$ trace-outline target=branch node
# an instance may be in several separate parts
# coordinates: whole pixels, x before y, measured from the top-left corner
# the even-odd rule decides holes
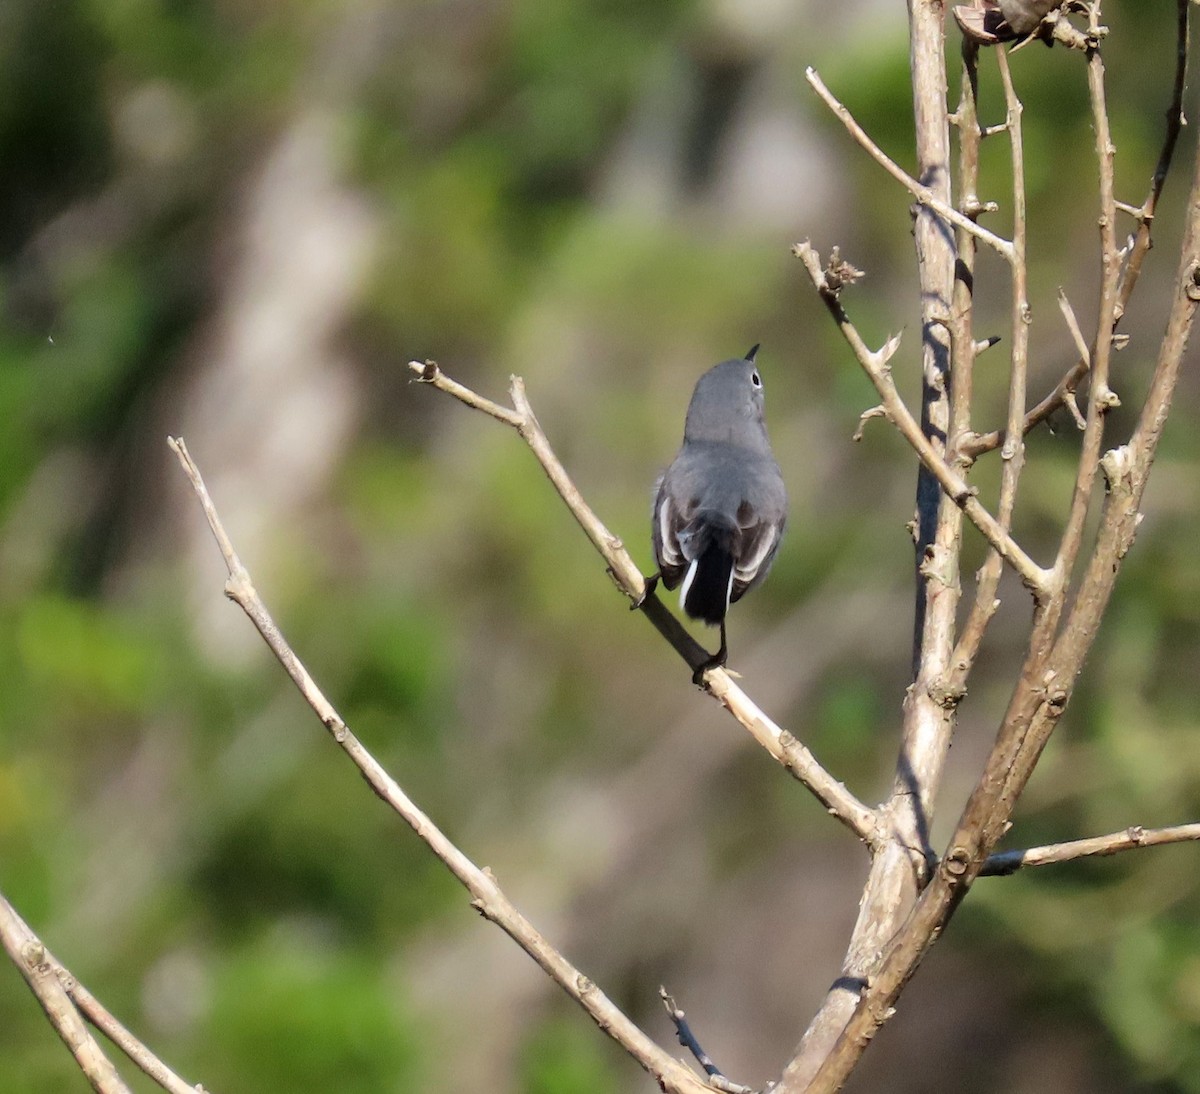
[[[1075,392],[1072,391],[1063,393],[1063,405],[1067,408],[1073,419],[1078,430],[1083,431],[1086,429],[1086,421],[1079,408]]]
[[[1046,691],[1045,701],[1052,714],[1057,715],[1062,713],[1067,703],[1068,697],[1068,693],[1066,689],[1060,686]]]
[[[861,442],[863,438],[866,422],[872,419],[881,417],[886,418],[887,414],[886,409],[881,403],[865,411],[860,415],[859,424],[852,436],[853,442]]]
[[[901,343],[902,333],[899,332],[889,337],[882,347],[874,354],[881,367],[886,368],[891,359],[898,350]]]
[[[1186,278],[1185,285],[1185,292],[1189,300],[1196,301],[1200,301],[1200,263],[1195,263],[1192,266]]]
[[[964,215],[976,222],[981,215],[999,212],[999,204],[993,201],[982,202],[976,195],[972,194],[964,198],[961,209]]]
[[[944,860],[944,868],[951,877],[956,879],[964,876],[971,859],[970,851],[966,848],[961,846],[955,846],[946,856]]]
[[[46,960],[45,948],[40,940],[34,939],[25,943],[21,949],[22,958],[30,969],[35,969],[45,964]]]
[[[1122,487],[1128,488],[1133,459],[1133,455],[1128,445],[1122,445],[1108,451],[1100,458],[1100,466],[1110,493]]]

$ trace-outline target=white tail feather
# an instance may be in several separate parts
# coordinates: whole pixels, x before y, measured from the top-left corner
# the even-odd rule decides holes
[[[698,569],[698,559],[693,559],[690,564],[681,586],[680,591],[680,606],[681,610],[686,612],[686,599],[691,586]]]

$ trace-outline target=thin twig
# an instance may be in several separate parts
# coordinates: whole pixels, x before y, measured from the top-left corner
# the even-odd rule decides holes
[[[866,133],[848,110],[829,90],[815,70],[810,67],[804,72],[809,83],[860,146],[911,193],[920,204],[927,206],[948,222],[970,233],[995,250],[1007,260],[1012,262],[1012,246],[1009,241],[984,228],[936,196],[932,189],[911,176],[895,163]]]
[[[1166,127],[1163,144],[1152,178],[1148,196],[1136,213],[1138,226],[1133,245],[1122,276],[1121,292],[1116,314],[1117,323],[1122,318],[1133,290],[1139,278],[1144,261],[1151,248],[1151,228],[1184,122],[1183,98],[1186,85],[1189,49],[1189,0],[1177,0],[1177,26],[1176,59],[1171,102],[1165,113]]]
[[[696,646],[676,619],[655,596],[645,596],[646,581],[620,539],[611,533],[588,506],[553,451],[532,410],[521,378],[513,377],[511,391],[515,409],[512,418],[491,414],[512,425],[527,443],[565,503],[603,558],[620,590],[645,613],[693,669],[701,662],[688,659],[690,646],[682,645],[679,636]],[[704,685],[763,748],[809,789],[824,807],[870,847],[874,842],[876,826],[875,813],[818,763],[811,751],[767,716],[721,667],[707,671]],[[424,381],[474,407],[486,400],[449,379],[435,363],[413,361],[408,367]],[[472,398],[463,398],[460,392],[467,392]]]
[[[1000,852],[990,855],[980,872],[980,876],[1008,876],[1022,868],[1062,863],[1085,857],[1109,856],[1123,851],[1200,840],[1200,822],[1155,829],[1132,826],[1119,832],[1025,849]]]
[[[84,1017],[114,1044],[143,1072],[171,1094],[203,1094],[207,1088],[200,1084],[189,1084],[173,1071],[142,1042],[137,1038],[81,983],[47,950],[46,957],[70,996]]]
[[[472,907],[507,933],[592,1019],[667,1090],[701,1094],[705,1085],[689,1070],[662,1050],[604,995],[602,991],[555,949],[513,905],[489,870],[477,867],[415,804],[355,736],[313,680],[276,625],[256,591],[249,575],[233,548],[201,476],[182,439],[168,439],[200,501],[227,568],[226,595],[242,608],[334,739],[359,770],[373,791],[411,827],[470,893]]]
[[[858,361],[876,388],[888,419],[914,449],[922,463],[937,480],[942,489],[984,536],[987,541],[1016,572],[1038,600],[1044,597],[1051,573],[1035,563],[979,501],[976,492],[933,446],[899,394],[891,374],[889,362],[899,346],[899,336],[894,336],[878,351],[871,351],[851,322],[836,292],[829,288],[819,256],[807,240],[793,247],[794,254],[802,260],[814,284]]]
[[[14,965],[28,984],[48,1018],[97,1094],[130,1094],[130,1090],[87,1027],[80,1013],[47,957],[44,946],[7,900],[0,895],[0,940]]]
[[[660,986],[659,993],[665,1008],[675,1027],[679,1043],[690,1051],[699,1063],[708,1077],[708,1082],[711,1087],[727,1094],[756,1094],[752,1089],[729,1080],[703,1049],[688,1024],[684,1013],[664,987]]]

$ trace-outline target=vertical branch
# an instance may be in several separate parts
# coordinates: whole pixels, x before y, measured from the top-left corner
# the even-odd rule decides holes
[[[956,470],[965,475],[970,466],[970,460],[964,456],[961,445],[971,430],[971,409],[976,348],[974,343],[973,306],[976,251],[976,237],[959,226],[956,230],[956,260],[952,303],[948,326],[951,342],[950,385],[950,424],[947,457]],[[962,79],[958,106],[951,118],[959,131],[959,178],[960,212],[975,222],[985,209],[978,196],[979,153],[982,136],[977,113],[977,83],[978,45],[964,37]]]
[[[880,811],[880,836],[840,978],[830,990],[775,1090],[780,1094],[805,1090],[840,1036],[883,953],[917,897],[925,878],[932,809],[954,727],[954,706],[943,702],[940,690],[954,646],[955,619],[960,594],[958,564],[962,519],[958,505],[942,491],[935,476],[922,467],[918,476],[915,529],[917,584],[914,636],[913,680],[904,703],[903,736],[891,795]],[[916,210],[915,233],[922,320],[922,428],[926,437],[948,460],[955,457],[946,447],[951,425],[949,317],[955,272],[954,238],[948,220],[924,202]],[[913,74],[918,180],[944,208],[951,201],[949,130],[944,52],[944,8],[940,0],[909,0],[911,65]]]
[[[1066,525],[1054,565],[1053,583],[1064,590],[1068,589],[1081,546],[1086,519],[1090,510],[1096,474],[1099,468],[1105,418],[1108,410],[1119,404],[1108,383],[1114,330],[1116,322],[1121,259],[1116,238],[1117,210],[1114,191],[1114,148],[1107,114],[1104,67],[1099,47],[1092,47],[1088,55],[1088,82],[1092,108],[1098,166],[1100,207],[1098,220],[1101,251],[1101,280],[1095,336],[1091,349],[1091,371],[1086,421],[1074,491]],[[1099,4],[1092,4],[1089,9],[1089,25],[1094,36],[1099,34]],[[1057,597],[1057,615],[1065,605],[1065,597]]]
[[[964,474],[973,459],[963,447],[971,435],[970,413],[975,355],[973,313],[976,244],[973,234],[960,230],[957,235],[958,255],[951,322],[952,356],[952,440],[957,466]],[[976,219],[987,209],[978,197],[979,156],[982,134],[978,119],[978,43],[964,35],[962,82],[958,107],[953,118],[959,131],[959,187],[963,214]],[[958,703],[965,694],[966,679],[988,624],[997,607],[996,592],[1003,569],[1003,558],[991,549],[976,576],[976,597],[952,656],[942,690],[945,703]]]
[[[1000,453],[1003,464],[997,518],[1006,530],[1010,530],[1019,476],[1024,462],[1023,422],[1025,413],[1030,314],[1027,289],[1026,239],[1027,235],[1025,176],[1021,117],[1023,108],[1013,86],[1006,50],[993,50],[1000,71],[1006,106],[1006,124],[1011,150],[1013,209],[1013,260],[1011,264],[1011,331],[1012,337],[1007,434]]]
[[[1005,130],[1009,136],[1011,152],[1013,219],[1011,262],[1011,338],[1010,375],[1007,420],[1001,452],[1002,468],[997,520],[1005,532],[1010,532],[1019,476],[1024,462],[1024,421],[1027,392],[1029,327],[1031,316],[1027,293],[1027,217],[1022,125],[1023,107],[1015,91],[1005,50],[996,48],[995,53],[1000,73],[1006,108]],[[965,692],[967,678],[977,657],[984,633],[1000,602],[996,597],[1004,562],[996,551],[991,550],[979,572],[976,597],[953,655],[946,694],[958,700]],[[976,120],[975,140],[977,149],[978,125]],[[971,134],[964,134],[964,148]]]
[[[923,879],[933,804],[953,730],[954,714],[936,695],[951,656],[960,591],[958,567],[963,514],[924,467],[918,473],[916,505],[917,602],[914,627],[914,680],[906,696],[902,744],[889,806],[894,816],[896,841],[906,849],[910,878],[904,886],[909,903]],[[946,322],[954,289],[955,244],[949,223],[924,205],[916,213],[915,241],[922,310],[922,426],[928,438],[953,463],[956,454],[946,449],[951,427],[950,348]],[[951,203],[950,152],[944,48],[944,7],[933,0],[910,0],[910,52],[913,77],[918,177],[946,204]],[[884,930],[890,935],[898,923],[897,914],[875,907],[872,914],[882,915]]]

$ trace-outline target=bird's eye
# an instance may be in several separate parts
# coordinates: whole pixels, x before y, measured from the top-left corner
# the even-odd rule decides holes
[[[755,388],[762,388],[762,381],[756,370],[751,376],[751,382]]]

